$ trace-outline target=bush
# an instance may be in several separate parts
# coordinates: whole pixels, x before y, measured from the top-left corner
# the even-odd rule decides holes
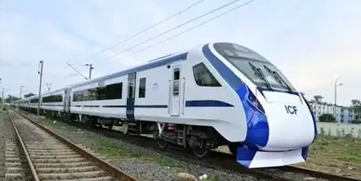
[[[324,114],[320,116],[319,119],[320,122],[336,122],[336,121],[333,115],[331,114]]]
[[[358,120],[354,120],[350,122],[353,124],[361,124],[361,120],[360,119]]]

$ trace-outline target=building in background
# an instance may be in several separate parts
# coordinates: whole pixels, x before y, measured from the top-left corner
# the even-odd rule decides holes
[[[354,118],[354,114],[352,109],[351,107],[343,106],[338,106],[340,105],[335,106],[334,104],[330,104],[325,102],[318,102],[314,100],[310,100],[309,103],[313,113],[314,113],[317,122],[318,120],[319,122],[319,117],[324,114],[330,114],[334,116],[336,121],[339,123],[351,123]]]
[[[350,107],[342,107],[341,122],[346,123],[350,123],[355,119],[355,115],[353,109]]]

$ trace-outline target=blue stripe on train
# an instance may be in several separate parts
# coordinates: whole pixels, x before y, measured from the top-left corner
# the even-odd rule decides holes
[[[186,103],[186,107],[234,107],[234,106],[228,103],[216,100],[187,100]],[[104,108],[126,108],[126,105],[73,105],[75,106],[82,107],[80,106],[87,107],[98,107],[102,106]],[[168,108],[168,105],[134,105],[135,108]]]
[[[246,138],[244,142],[246,144],[250,147],[254,149],[258,149],[259,147],[263,147],[267,144],[269,136],[269,130],[267,118],[264,114],[260,112],[250,103],[248,99],[249,91],[247,85],[244,84],[237,75],[236,75],[220,60],[212,53],[209,47],[209,43],[202,48],[203,53],[208,60],[213,66],[220,75],[235,92],[239,97],[244,109],[246,115],[247,123],[247,133]]]
[[[234,106],[228,103],[216,100],[189,100],[187,101],[186,102],[186,107],[234,107]]]

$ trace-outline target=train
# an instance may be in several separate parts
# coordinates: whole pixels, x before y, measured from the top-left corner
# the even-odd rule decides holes
[[[228,147],[238,163],[247,168],[275,167],[288,165],[306,161],[308,149],[315,139],[317,134],[315,119],[303,94],[296,90],[278,68],[268,60],[256,52],[246,47],[230,42],[216,42],[201,45],[182,52],[174,53],[151,60],[144,64],[105,76],[71,85],[58,90],[45,93],[40,96],[34,96],[11,103],[29,111],[36,111],[40,103],[40,113],[70,118],[74,120],[111,129],[114,125],[121,126],[122,133],[131,135],[150,134],[157,140],[158,147],[165,148],[171,143],[191,150],[197,158],[205,158],[211,150],[224,145]]]

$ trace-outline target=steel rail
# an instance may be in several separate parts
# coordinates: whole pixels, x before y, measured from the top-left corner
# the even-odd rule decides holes
[[[34,166],[32,162],[29,154],[27,150],[19,132],[15,124],[13,119],[8,110],[7,109],[7,113],[10,120],[15,131],[18,142],[20,143],[21,149],[23,152],[25,154],[28,165],[31,171],[31,175],[34,181],[40,181],[40,180]]]
[[[315,176],[320,178],[324,178],[329,180],[342,181],[361,181],[360,179],[359,179],[348,177],[332,174],[324,172],[317,171],[304,168],[297,167],[293,166],[285,166],[280,168],[287,171],[289,171],[301,173],[310,174],[308,175]]]
[[[74,143],[67,139],[53,132],[47,128],[41,125],[32,119],[21,113],[17,111],[15,111],[15,112],[31,122],[46,132],[53,136],[57,139],[63,143],[68,146],[79,154],[83,156],[91,161],[109,173],[116,178],[123,181],[137,181],[136,179],[117,168],[111,165],[105,161],[97,157],[88,151],[81,148]]]

